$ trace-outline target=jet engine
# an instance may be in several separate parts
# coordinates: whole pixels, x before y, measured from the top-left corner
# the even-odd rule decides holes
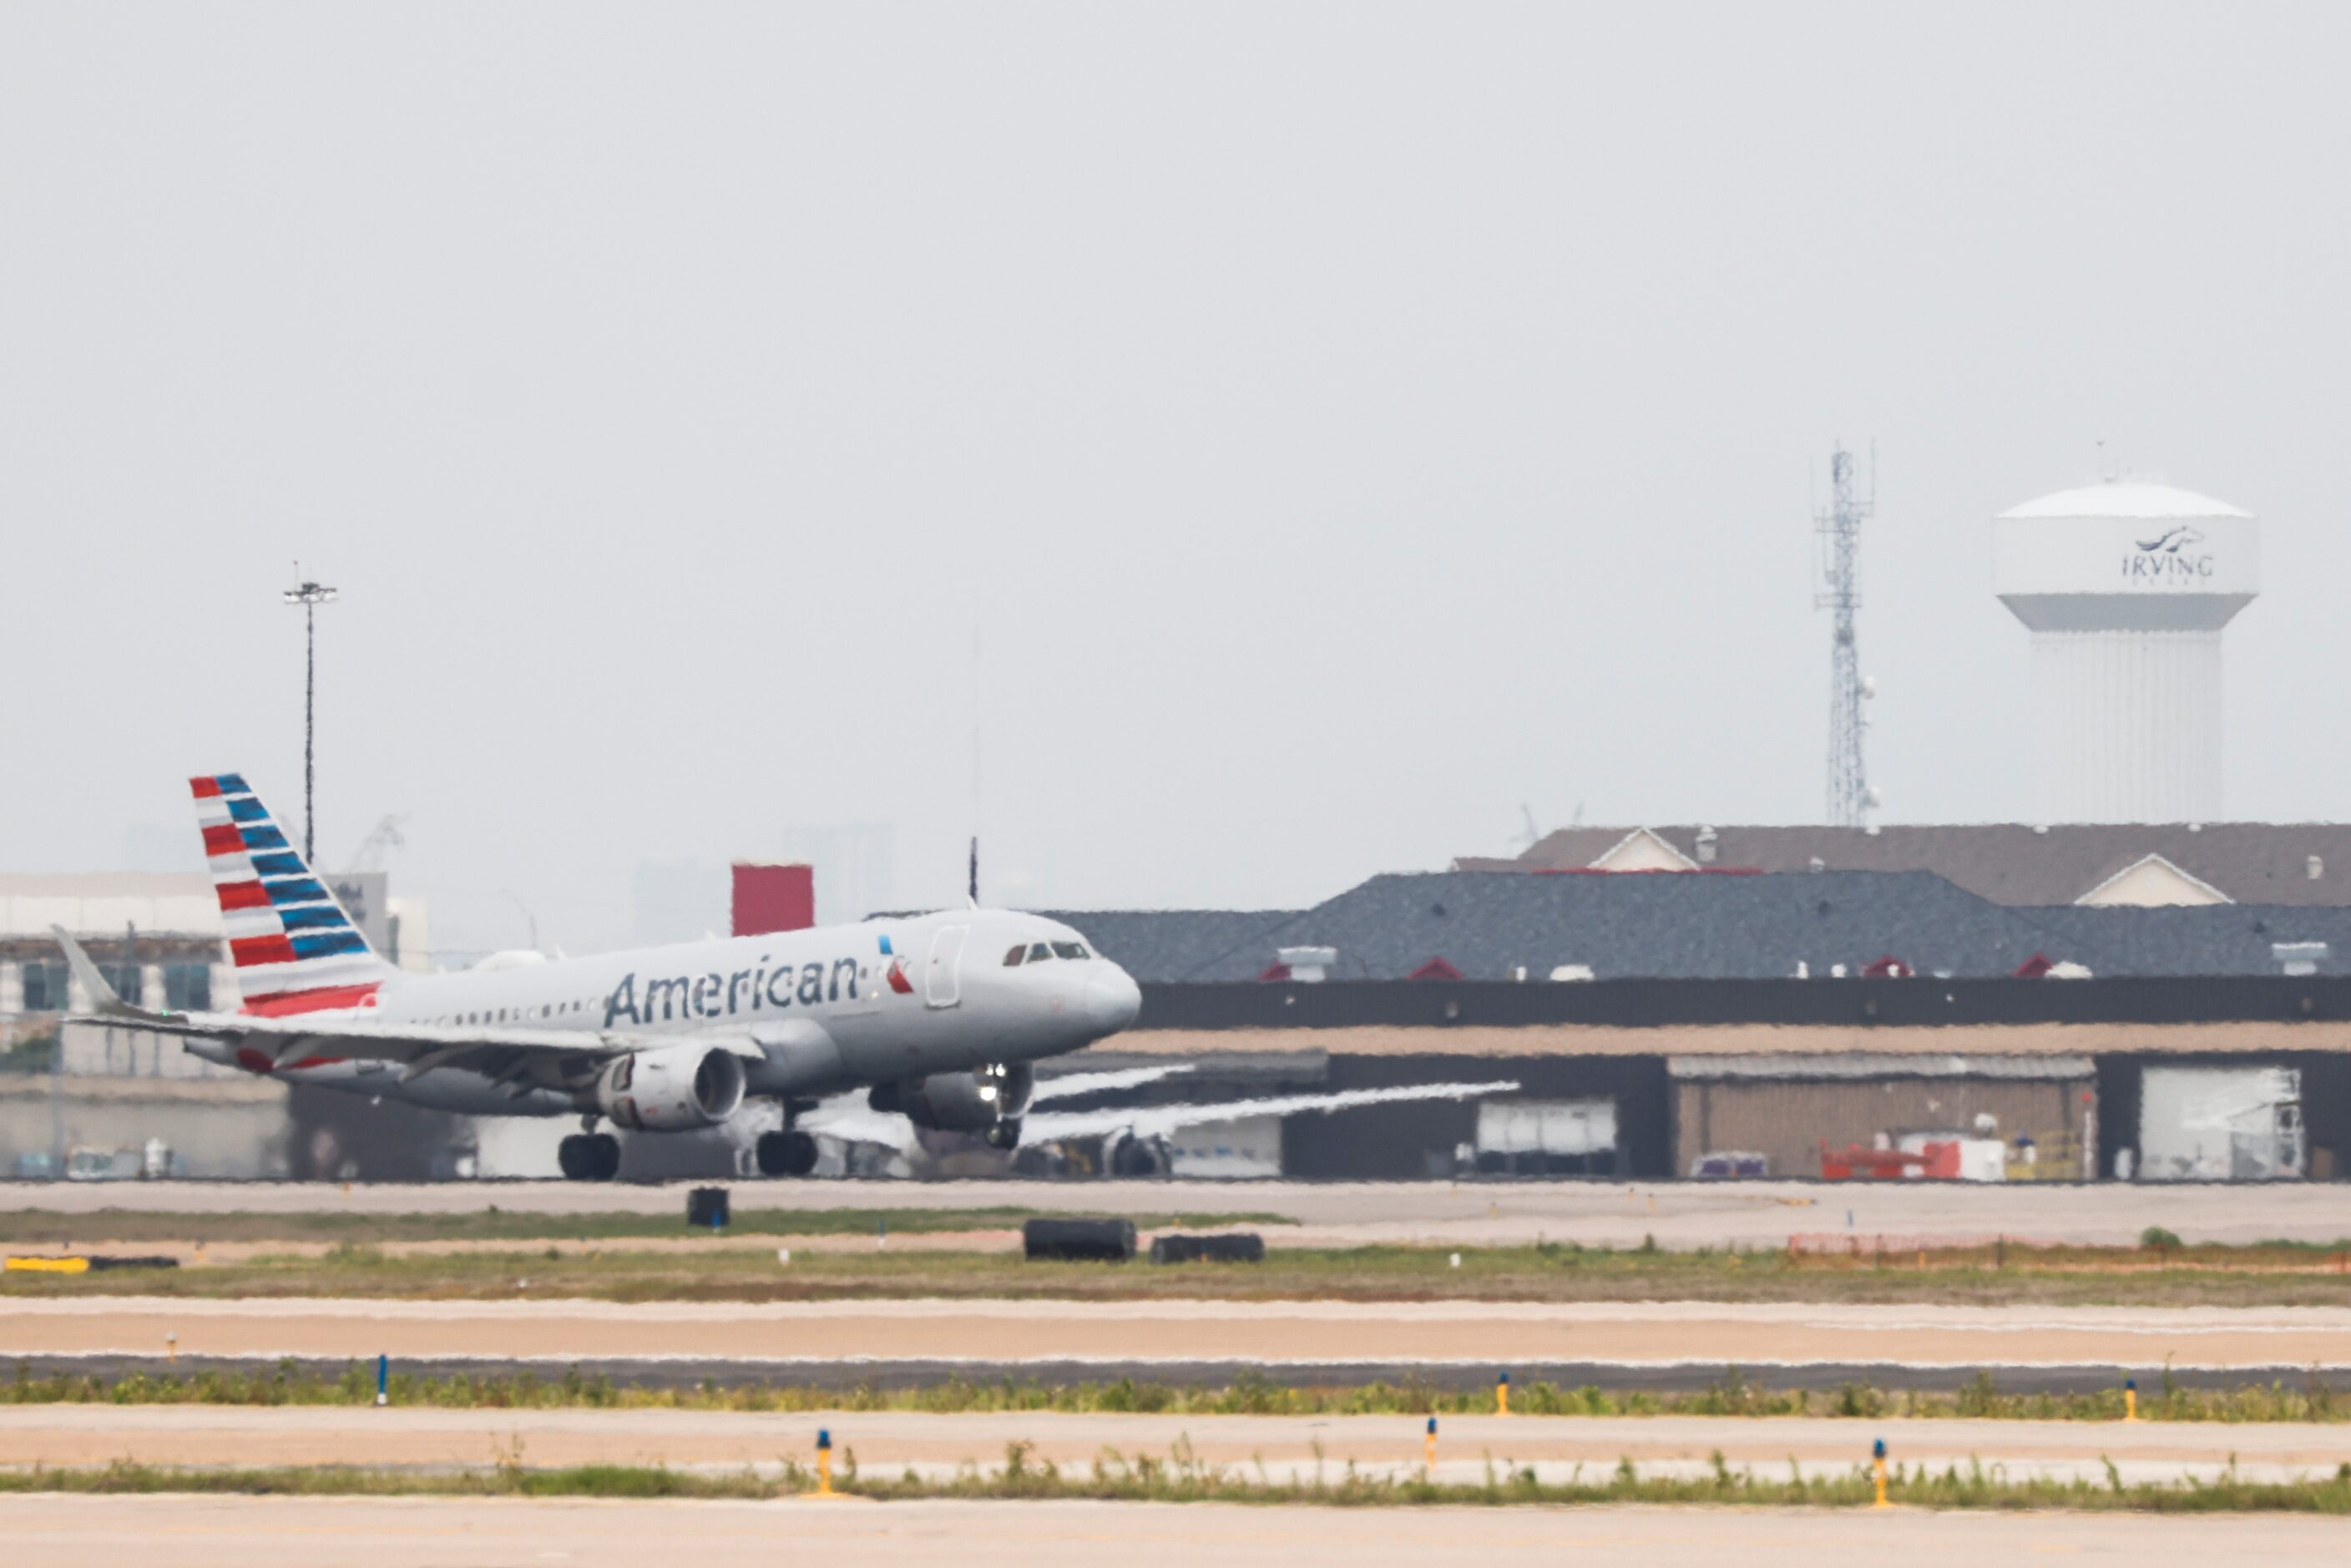
[[[1017,1145],[1021,1113],[1027,1109],[1033,1087],[1033,1069],[1025,1063],[990,1063],[970,1071],[933,1074],[924,1078],[877,1086],[869,1096],[869,1104],[877,1111],[901,1113],[923,1129],[980,1134],[999,1148]]]
[[[687,1044],[657,1048],[621,1056],[607,1065],[595,1084],[596,1106],[618,1126],[632,1130],[682,1131],[712,1125],[727,1120],[742,1103],[746,1089],[746,1071],[741,1059],[722,1049]]]

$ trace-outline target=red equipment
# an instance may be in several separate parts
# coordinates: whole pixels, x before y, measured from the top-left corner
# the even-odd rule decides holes
[[[1957,1179],[1959,1175],[1959,1145],[1955,1142],[1931,1142],[1917,1153],[1854,1145],[1832,1153],[1824,1137],[1821,1140],[1821,1174],[1825,1180],[1849,1180],[1859,1176],[1870,1179],[1901,1179],[1913,1176],[1929,1179]]]

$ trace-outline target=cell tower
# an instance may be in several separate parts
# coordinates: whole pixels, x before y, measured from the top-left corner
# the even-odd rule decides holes
[[[1827,820],[1833,826],[1861,827],[1874,800],[1867,783],[1864,754],[1864,701],[1870,693],[1859,669],[1855,617],[1861,601],[1856,580],[1860,526],[1874,509],[1874,471],[1871,498],[1863,500],[1856,492],[1854,456],[1839,444],[1833,449],[1831,505],[1814,515],[1820,554],[1820,583],[1814,605],[1834,612],[1826,794]]]

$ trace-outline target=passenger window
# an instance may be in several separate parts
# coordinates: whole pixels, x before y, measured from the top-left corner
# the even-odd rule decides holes
[[[1014,945],[1004,957],[1004,967],[1018,967],[1022,963],[1026,954],[1026,945]]]
[[[1052,944],[1053,951],[1061,957],[1066,959],[1084,959],[1090,956],[1082,944],[1071,942],[1058,942]]]

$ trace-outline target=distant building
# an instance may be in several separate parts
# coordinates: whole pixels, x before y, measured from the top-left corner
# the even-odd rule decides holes
[[[89,1008],[91,1000],[69,971],[51,928],[60,925],[83,941],[116,993],[142,1006],[194,1009],[237,1005],[234,968],[226,962],[220,915],[210,877],[203,873],[109,873],[102,874],[0,874],[0,1025],[12,1036],[52,1031],[57,1015]],[[226,1072],[184,1052],[176,1040],[144,1032],[78,1025],[64,1039],[63,1064],[68,1073],[199,1078]]]
[[[1102,1068],[1184,1063],[1170,1091],[1209,1100],[1262,1080],[1272,1092],[1329,1092],[1448,1082],[1514,1085],[1464,1100],[1406,1102],[1282,1118],[1280,1166],[1291,1177],[1353,1179],[1461,1176],[1685,1177],[1710,1175],[1822,1176],[1823,1151],[1904,1153],[1930,1142],[1970,1141],[1993,1158],[1977,1180],[2337,1180],[2351,1173],[2351,977],[2269,974],[2219,977],[1722,979],[1619,979],[1573,985],[1478,981],[1145,985],[1138,1025],[1088,1055]]]
[[[1811,825],[1764,825],[1577,828],[1551,832],[1517,857],[1461,857],[1455,870],[1521,872],[1738,870],[1768,872],[1836,871],[1930,872],[1996,904],[2010,905],[2118,904],[2147,906],[2232,903],[2290,905],[2351,905],[2351,824],[2312,823],[2182,822],[2165,824],[1952,824],[1848,828]]]
[[[212,878],[200,873],[0,873],[0,1034],[11,1039],[49,1032],[60,1014],[89,1009],[92,1000],[72,977],[51,927],[60,925],[81,941],[116,993],[145,1008],[182,1010],[229,1010],[240,1006],[234,966],[226,961],[224,927]],[[186,1053],[174,1039],[141,1030],[77,1022],[63,1031],[63,1066],[68,1074],[201,1078],[234,1073]],[[422,967],[423,954],[402,946],[403,934],[423,935],[423,902],[391,899],[382,872],[325,878],[374,947],[404,967]]]

